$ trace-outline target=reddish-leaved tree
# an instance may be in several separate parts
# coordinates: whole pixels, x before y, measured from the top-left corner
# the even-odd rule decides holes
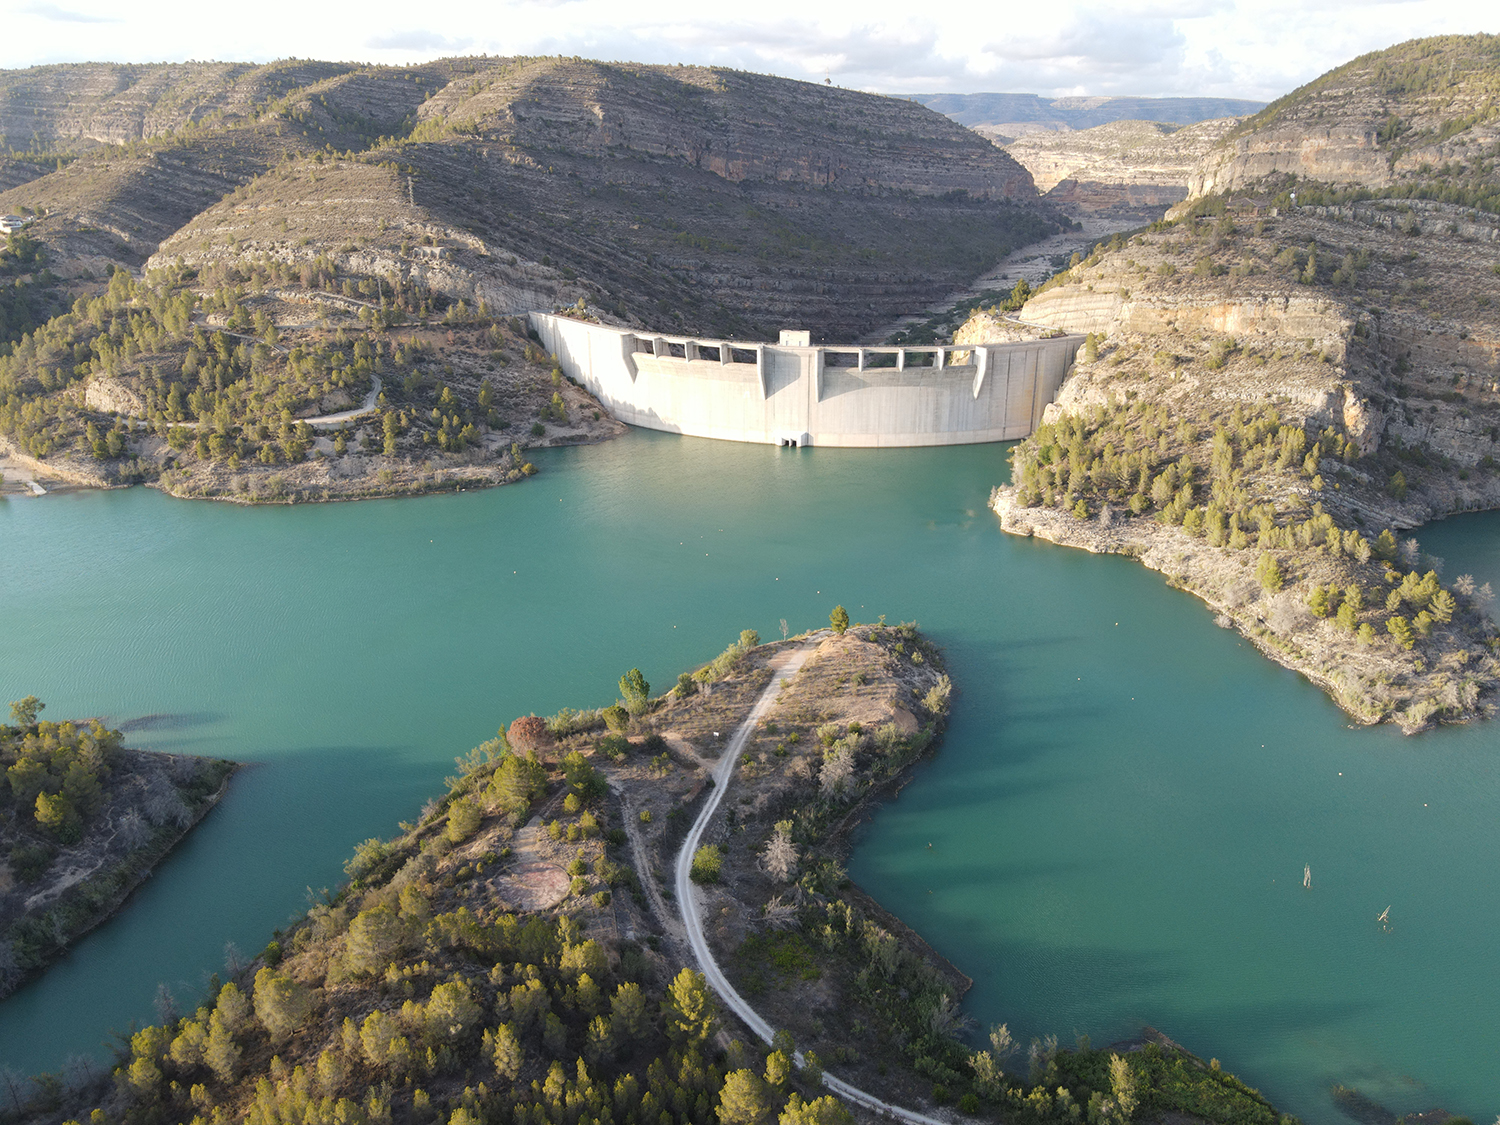
[[[513,749],[520,754],[534,753],[539,757],[546,757],[555,747],[554,741],[543,719],[533,714],[515,719],[507,731],[508,739]]]

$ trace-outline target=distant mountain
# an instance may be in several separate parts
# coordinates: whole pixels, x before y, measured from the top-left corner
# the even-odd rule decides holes
[[[1011,137],[1039,131],[1083,130],[1119,120],[1136,120],[1185,125],[1218,118],[1246,116],[1262,109],[1266,103],[1239,99],[1196,97],[1172,98],[1152,98],[1125,96],[1077,96],[1049,99],[1027,93],[978,93],[970,94],[914,94],[910,98],[962,124],[986,133],[1005,132],[1003,125],[1030,126],[1013,130]]]

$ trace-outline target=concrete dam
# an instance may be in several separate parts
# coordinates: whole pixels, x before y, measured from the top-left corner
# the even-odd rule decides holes
[[[1005,344],[903,347],[811,346],[806,332],[784,332],[780,344],[749,343],[636,333],[552,314],[531,313],[531,324],[567,375],[584,386],[623,423],[687,435],[766,444],[854,447],[901,447],[996,442],[1026,437],[1039,425],[1044,407],[1052,401],[1084,338],[1074,335]]]

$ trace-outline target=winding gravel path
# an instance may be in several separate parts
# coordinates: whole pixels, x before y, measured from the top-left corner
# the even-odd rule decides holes
[[[774,1030],[733,988],[716,962],[705,937],[697,891],[690,877],[692,861],[706,828],[725,795],[739,759],[756,725],[770,708],[785,681],[795,675],[809,657],[817,638],[810,640],[786,657],[742,724],[735,731],[711,775],[714,787],[683,843],[676,862],[675,893],[690,949],[707,981],[724,1003],[765,1043],[771,1044]],[[916,1125],[953,1125],[947,1121],[890,1104],[826,1072],[822,1081],[832,1092],[871,1111]],[[804,1058],[798,1051],[795,1062],[801,1067]]]
[[[339,425],[374,410],[377,399],[382,389],[382,381],[378,375],[374,375],[372,389],[368,392],[360,406],[339,413],[301,419],[298,420],[304,422],[316,428],[320,428]]]

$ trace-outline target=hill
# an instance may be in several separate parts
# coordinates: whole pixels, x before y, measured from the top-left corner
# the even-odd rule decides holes
[[[344,267],[351,248],[365,249],[368,263],[414,273],[452,299],[484,299],[498,312],[586,299],[622,317],[703,334],[771,335],[786,322],[848,337],[968,280],[1014,247],[1051,232],[1026,171],[963,128],[908,101],[720,69],[610,65],[577,60],[476,58],[399,69],[312,63],[52,67],[0,74],[0,130],[17,157],[6,179],[20,179],[48,159],[58,167],[0,192],[0,210],[43,215],[32,233],[52,251],[58,274],[97,273],[115,261],[137,269],[156,252],[195,266],[255,253],[298,263],[329,254]]]
[[[1237,189],[1277,174],[1386,195],[1399,194],[1481,205],[1492,211],[1500,207],[1492,166],[1493,146],[1500,142],[1500,36],[1482,34],[1418,39],[1356,58],[1288,94],[1248,119],[1202,162],[1190,185],[1194,197]]]
[[[66,953],[80,937],[114,913],[168,852],[217,804],[236,765],[226,761],[124,748],[122,731],[106,729],[99,720],[54,722],[37,719],[45,705],[32,696],[10,703],[13,725],[0,725],[0,759],[8,784],[0,789],[0,997],[8,996],[23,982]]]
[[[1500,699],[1500,637],[1489,611],[1494,592],[1465,575],[1451,576],[1404,531],[1451,513],[1500,507],[1500,182],[1493,159],[1500,147],[1500,36],[1419,39],[1353,60],[1268,106],[1227,133],[1194,172],[1195,198],[1172,207],[1166,217],[1081,254],[1025,303],[1023,318],[1092,335],[1041,428],[1016,450],[1013,481],[992,498],[1007,530],[1139,558],[1199,596],[1272,658],[1309,676],[1360,722],[1394,721],[1407,730],[1494,714]],[[993,317],[982,312],[962,331],[982,340]]]
[[[1450,513],[1500,506],[1500,384],[1497,373],[1500,221],[1486,213],[1446,204],[1381,202],[1292,208],[1280,198],[1239,193],[1201,200],[1178,217],[1099,247],[1030,299],[1020,314],[1029,320],[1095,334],[1038,432],[1018,449],[1014,487],[998,497],[1009,528],[1089,548],[1134,554],[1200,596],[1274,658],[1309,675],[1360,721],[1395,720],[1408,730],[1493,713],[1500,680],[1489,592],[1465,576],[1450,577],[1402,531]]]

